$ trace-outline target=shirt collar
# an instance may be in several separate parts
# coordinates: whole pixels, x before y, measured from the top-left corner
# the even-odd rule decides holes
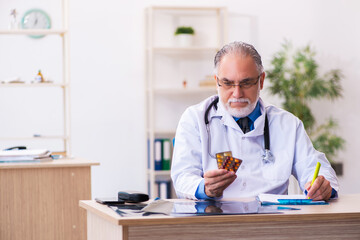
[[[255,119],[253,123],[254,129],[248,133],[247,134],[247,135],[252,137],[254,136],[258,136],[263,135],[264,131],[265,114],[267,104],[265,104],[262,100],[260,96],[259,99],[255,108],[251,114],[250,115],[254,114],[254,118],[251,118],[251,120]],[[212,108],[212,109],[209,114],[209,121],[213,118],[220,118],[220,121],[225,125],[230,127],[234,129],[238,129],[239,127],[236,121],[234,121],[234,117],[229,114],[223,105],[221,101],[222,100],[219,100],[218,107],[218,109]]]

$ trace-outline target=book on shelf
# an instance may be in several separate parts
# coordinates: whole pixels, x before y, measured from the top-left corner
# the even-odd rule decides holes
[[[163,139],[162,142],[162,170],[170,170],[171,164],[171,146],[170,139]]]
[[[52,156],[51,155],[51,151],[44,149],[25,149],[23,150],[4,150],[0,151],[0,161],[1,163],[8,162],[38,162],[49,161],[53,160]]]
[[[162,170],[162,140],[160,139],[155,139],[154,144],[154,156],[155,166],[155,170]]]
[[[156,138],[154,141],[154,163],[155,169],[153,169],[157,171],[164,170],[170,170],[171,166],[171,148],[172,150],[171,144],[171,140],[168,138]],[[148,158],[150,157],[149,155]]]
[[[171,197],[171,180],[163,180],[159,181],[156,181],[158,193],[158,197],[162,199],[170,199]]]

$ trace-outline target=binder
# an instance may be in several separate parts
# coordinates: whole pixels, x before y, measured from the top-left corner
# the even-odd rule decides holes
[[[171,181],[169,180],[165,180],[163,181],[157,181],[158,187],[158,197],[162,199],[170,199],[171,197]]]
[[[171,148],[170,139],[163,139],[162,144],[162,170],[170,170],[171,164]]]
[[[155,139],[154,146],[154,156],[155,166],[155,170],[162,170],[162,140],[160,139]]]

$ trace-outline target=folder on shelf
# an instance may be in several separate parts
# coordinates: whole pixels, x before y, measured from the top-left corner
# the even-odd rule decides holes
[[[49,150],[43,149],[35,149],[31,150],[6,150],[0,151],[0,162],[26,162],[31,161],[35,162],[44,161],[49,161],[53,159],[51,156],[51,152]]]
[[[155,139],[154,146],[154,156],[155,166],[155,170],[162,170],[162,140],[160,139]]]
[[[158,197],[162,199],[170,199],[171,197],[171,181],[169,180],[159,180],[161,181],[156,181],[158,188]]]
[[[171,154],[172,150],[171,141],[169,138],[156,138],[154,141],[154,154],[153,152],[154,158],[154,170],[158,171],[165,170],[170,170],[171,166]],[[150,170],[150,152],[149,150],[150,146],[150,142],[148,139],[148,167]]]
[[[171,146],[170,139],[163,139],[162,144],[162,170],[170,170],[171,164]]]

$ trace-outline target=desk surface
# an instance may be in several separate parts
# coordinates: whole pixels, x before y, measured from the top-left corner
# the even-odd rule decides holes
[[[316,221],[329,219],[333,218],[338,219],[360,219],[360,194],[355,194],[353,195],[341,195],[337,200],[331,200],[329,205],[322,205],[298,206],[302,210],[284,211],[280,214],[259,214],[237,215],[196,216],[180,217],[158,215],[143,217],[122,217],[106,206],[98,203],[92,200],[84,201],[80,201],[79,206],[95,214],[108,221],[118,225],[127,226],[174,224],[204,223],[227,222],[259,222],[268,220],[275,221],[284,221],[299,220],[303,221],[312,220]]]
[[[23,162],[15,163],[17,162],[11,163],[0,163],[0,169],[6,169],[27,168],[45,168],[66,167],[80,167],[87,166],[100,165],[98,164],[100,163],[87,160],[80,158],[65,158],[61,159],[58,159],[50,161],[38,162]]]

